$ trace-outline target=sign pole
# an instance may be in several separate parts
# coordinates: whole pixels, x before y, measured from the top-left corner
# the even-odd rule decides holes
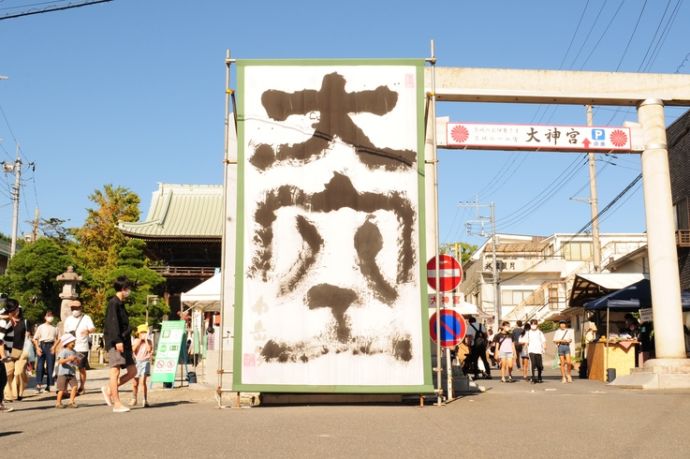
[[[435,256],[437,269],[436,270],[436,312],[437,321],[436,326],[437,336],[441,335],[440,313],[439,266],[440,268],[439,254],[438,208],[438,189],[437,146],[436,117],[435,70],[436,59],[435,54],[435,42],[431,39],[431,56],[427,60],[431,65],[431,85],[429,117],[431,121],[431,135],[432,145],[430,158],[427,160],[432,163],[433,169],[433,178],[434,212],[433,218],[434,224]],[[437,406],[441,406],[443,397],[442,380],[442,361],[440,341],[436,345],[436,382]]]

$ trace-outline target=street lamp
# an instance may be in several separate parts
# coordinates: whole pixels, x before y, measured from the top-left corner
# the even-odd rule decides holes
[[[157,295],[147,295],[146,302],[146,323],[148,326],[149,318],[149,306],[152,305],[154,306],[158,304],[159,296]]]

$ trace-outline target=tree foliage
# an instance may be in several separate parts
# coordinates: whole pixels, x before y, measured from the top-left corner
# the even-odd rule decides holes
[[[460,262],[463,265],[468,261],[473,253],[477,250],[477,246],[462,242],[457,243],[459,246],[461,259]],[[445,243],[440,245],[440,250],[441,254],[448,254],[456,257],[455,248],[455,243]]]
[[[18,299],[24,310],[26,319],[34,323],[41,320],[42,315],[48,309],[59,315],[61,300],[59,296],[63,286],[55,278],[65,271],[67,266],[74,265],[75,261],[70,255],[68,246],[53,238],[42,238],[32,243],[26,244],[10,261],[6,274],[0,278],[0,289],[12,297]]]

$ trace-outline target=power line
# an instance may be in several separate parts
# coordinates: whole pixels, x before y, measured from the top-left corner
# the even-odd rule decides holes
[[[555,250],[552,256],[559,254],[564,248],[567,243],[570,242],[583,233],[592,225],[595,220],[599,220],[605,214],[643,178],[641,173],[632,181],[606,206],[593,218],[588,221],[582,228],[575,233],[558,248],[558,250]],[[523,271],[512,276],[502,279],[502,282],[505,282],[524,274],[547,260],[546,258],[542,258]]]
[[[30,10],[18,13],[10,13],[3,16],[0,16],[0,20],[4,20],[45,13],[59,11],[93,5],[101,3],[111,2],[113,0],[92,0],[90,1],[85,1],[77,3],[69,3],[63,6],[56,6]],[[50,1],[45,3],[51,3]]]
[[[620,59],[615,71],[617,72],[620,68],[629,49],[631,43],[640,23],[647,4],[647,0],[645,0],[641,10],[638,16],[637,21],[629,38],[623,53]]]
[[[581,71],[582,70],[598,47],[603,38],[607,34],[610,29],[613,22],[617,16],[621,9],[625,1],[621,0],[620,4],[606,26],[605,26],[604,30],[585,60],[580,67]]]

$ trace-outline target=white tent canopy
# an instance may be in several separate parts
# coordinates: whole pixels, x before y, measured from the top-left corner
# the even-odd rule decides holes
[[[206,311],[220,312],[220,307],[221,273],[216,273],[210,278],[188,291],[181,294],[181,300],[182,304],[192,308],[200,309]]]

